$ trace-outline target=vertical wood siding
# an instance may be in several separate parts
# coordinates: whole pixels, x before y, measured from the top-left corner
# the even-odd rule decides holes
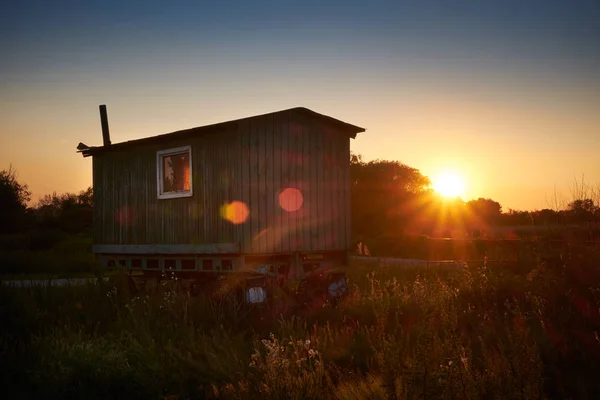
[[[163,144],[146,145],[132,150],[107,153],[93,157],[94,201],[94,243],[99,244],[162,244],[239,243],[244,253],[274,253],[304,251],[346,250],[350,244],[350,213],[349,138],[329,126],[302,119],[290,112],[242,120],[235,130]],[[156,151],[191,145],[193,197],[157,200]],[[223,218],[222,207],[233,201],[241,201],[248,207],[249,215],[245,223],[235,224]],[[289,188],[299,190],[304,201],[297,211],[287,211],[280,205],[280,192]]]

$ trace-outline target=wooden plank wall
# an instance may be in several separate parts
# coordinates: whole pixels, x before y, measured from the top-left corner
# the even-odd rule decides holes
[[[350,243],[350,215],[349,138],[329,126],[301,119],[290,113],[281,113],[264,117],[242,120],[235,131],[161,145],[146,146],[142,149],[110,153],[93,158],[93,170],[95,197],[94,244],[162,244],[239,243],[244,253],[273,253],[307,251],[346,250]],[[156,194],[156,151],[189,144],[192,146],[192,173],[193,197],[158,200]],[[248,219],[242,223],[234,224],[222,217],[223,206],[233,201],[243,202],[249,209]],[[297,189],[303,197],[302,207],[295,211],[287,211],[280,205],[280,193],[286,189]]]

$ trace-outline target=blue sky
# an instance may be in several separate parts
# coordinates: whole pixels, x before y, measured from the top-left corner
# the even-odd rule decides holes
[[[351,146],[367,158],[398,159],[432,176],[447,168],[458,171],[469,182],[466,197],[492,197],[508,208],[545,208],[545,196],[557,185],[565,194],[575,175],[600,183],[600,165],[595,154],[600,146],[600,1],[458,1],[232,2],[161,2],[21,1],[1,3],[0,17],[0,105],[1,169],[11,161],[38,196],[55,191],[78,191],[91,184],[91,163],[73,152],[78,142],[101,143],[97,104],[107,104],[113,142],[301,105],[368,128]]]

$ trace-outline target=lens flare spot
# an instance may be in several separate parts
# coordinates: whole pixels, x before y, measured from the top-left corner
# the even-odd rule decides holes
[[[302,206],[303,202],[303,198],[302,194],[299,189],[293,188],[287,188],[280,192],[279,197],[279,203],[282,209],[291,212],[299,210]]]
[[[234,224],[239,224],[244,223],[247,219],[249,215],[249,210],[247,206],[244,202],[240,201],[234,201],[227,204],[222,205],[220,211],[221,217],[230,222]]]
[[[134,216],[134,212],[133,208],[123,207],[119,209],[118,209],[116,213],[115,218],[119,225],[128,226],[132,223]]]

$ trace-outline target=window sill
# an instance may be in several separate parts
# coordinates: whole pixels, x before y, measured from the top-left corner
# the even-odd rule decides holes
[[[170,199],[175,198],[192,197],[193,194],[192,191],[187,191],[183,192],[170,192],[161,194],[156,197],[159,199]]]

